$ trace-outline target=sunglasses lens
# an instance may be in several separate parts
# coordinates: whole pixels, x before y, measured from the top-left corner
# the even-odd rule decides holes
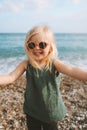
[[[40,42],[39,46],[41,49],[45,49],[46,47],[46,43],[44,42]]]
[[[32,42],[28,44],[28,47],[31,49],[35,48],[35,44]]]

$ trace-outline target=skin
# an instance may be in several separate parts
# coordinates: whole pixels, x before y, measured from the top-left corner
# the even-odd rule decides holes
[[[49,43],[47,38],[40,36],[38,38],[34,36],[35,37],[33,37],[29,40],[33,42],[37,45],[36,46],[34,49],[29,49],[27,45],[26,44],[27,51],[28,49],[29,54],[33,55],[34,60],[39,63],[41,67],[44,65],[43,62],[44,56],[45,58],[48,54],[51,48],[51,45]],[[80,80],[85,80],[86,82],[87,78],[87,71],[86,71],[82,69],[77,67],[73,67],[65,64],[61,61],[59,60],[55,60],[54,64],[57,71],[59,72],[67,75]],[[27,61],[24,61],[22,62],[17,66],[15,70],[8,74],[0,76],[0,85],[13,83],[16,80],[24,73],[27,67]],[[44,49],[40,49],[39,46],[38,46],[41,41],[45,41],[48,44],[46,48]]]

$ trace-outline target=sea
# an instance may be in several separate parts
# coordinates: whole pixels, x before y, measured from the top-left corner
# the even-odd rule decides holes
[[[83,34],[75,33],[56,33],[53,35],[55,35],[57,47],[58,53],[58,58],[64,62],[66,64],[68,64],[74,66],[80,67],[87,70],[87,34],[81,33]],[[26,59],[27,59],[25,52],[24,45],[26,34],[27,33],[0,33],[0,75],[4,74],[9,73],[14,70],[17,65],[22,61]]]

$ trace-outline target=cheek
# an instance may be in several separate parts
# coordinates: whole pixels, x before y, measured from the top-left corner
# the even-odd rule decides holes
[[[27,54],[29,57],[33,55],[33,54],[32,50],[28,49],[27,50]]]
[[[47,56],[51,51],[51,47],[47,47],[44,52]]]

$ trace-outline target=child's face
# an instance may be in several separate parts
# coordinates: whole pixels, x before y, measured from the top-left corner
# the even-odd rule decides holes
[[[35,60],[39,62],[43,60],[44,60],[45,57],[49,54],[51,47],[51,46],[48,39],[46,37],[39,34],[36,34],[36,35],[32,37],[27,45],[28,50],[30,55],[32,55]],[[31,49],[32,48],[29,48],[30,43],[32,47],[33,46],[35,46]],[[34,44],[31,44],[32,43]]]

